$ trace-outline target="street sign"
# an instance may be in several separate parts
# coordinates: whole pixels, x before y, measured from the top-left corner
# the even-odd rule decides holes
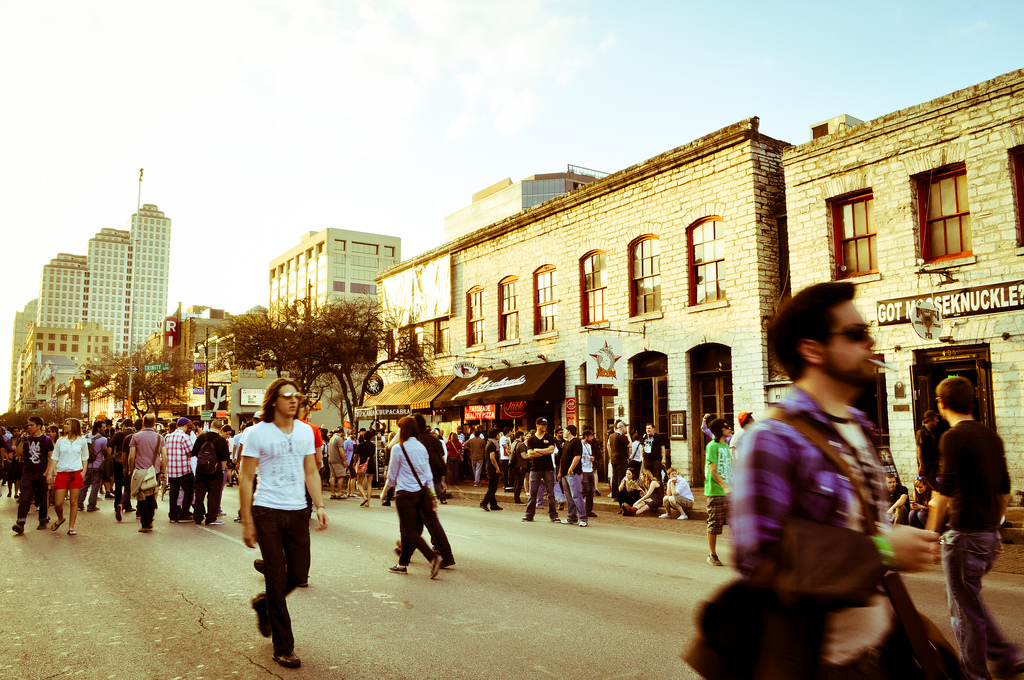
[[[126,367],[125,370],[128,371],[132,372],[136,372],[140,369],[139,368],[138,366],[133,366],[129,367]]]
[[[201,420],[207,421],[211,419],[212,417],[212,411],[208,410],[202,410],[200,416]]]
[[[165,371],[170,369],[169,363],[161,363],[157,364],[145,364],[144,370],[148,372],[151,371]]]

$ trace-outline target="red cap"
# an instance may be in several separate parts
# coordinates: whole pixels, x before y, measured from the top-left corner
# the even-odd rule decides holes
[[[749,412],[740,412],[738,416],[738,420],[737,421],[741,427],[742,427],[747,419],[752,417],[752,414]]]

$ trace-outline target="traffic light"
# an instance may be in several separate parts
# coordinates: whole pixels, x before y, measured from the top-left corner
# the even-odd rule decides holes
[[[257,378],[264,379],[265,375],[264,363],[256,363],[256,370]]]
[[[83,383],[83,387],[87,388],[91,387],[91,370],[86,369],[85,373],[85,377]]]
[[[240,368],[234,367],[231,370],[231,378],[232,382],[239,382],[240,378],[239,369]]]

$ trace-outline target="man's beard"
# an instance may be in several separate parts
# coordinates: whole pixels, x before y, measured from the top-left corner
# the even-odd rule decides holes
[[[862,368],[852,368],[844,370],[839,369],[833,362],[828,361],[822,366],[825,374],[838,381],[861,390],[864,390],[875,385],[877,381],[876,371],[872,368],[868,369]]]

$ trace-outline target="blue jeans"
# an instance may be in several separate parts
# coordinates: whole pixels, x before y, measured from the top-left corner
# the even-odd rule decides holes
[[[477,461],[473,460],[471,463],[473,469],[474,479],[474,485],[479,485],[483,468],[484,460]]]
[[[947,593],[953,631],[960,651],[961,663],[969,679],[991,679],[986,660],[991,657],[997,670],[1011,668],[1022,659],[1021,651],[1006,639],[981,600],[982,578],[993,566],[1000,543],[998,532],[964,532],[949,530],[942,537],[942,561],[947,587]]]
[[[557,508],[557,503],[553,495],[551,495],[550,490],[555,488],[555,474],[553,470],[550,471],[531,471],[530,476],[530,495],[525,517],[529,520],[533,519],[536,511],[540,487],[542,483],[549,491],[547,495],[549,515],[552,519],[558,519]]]
[[[570,522],[575,522],[581,520],[586,522],[587,516],[585,502],[582,490],[582,479],[579,474],[562,476],[561,482],[564,495],[567,501],[568,518]]]

